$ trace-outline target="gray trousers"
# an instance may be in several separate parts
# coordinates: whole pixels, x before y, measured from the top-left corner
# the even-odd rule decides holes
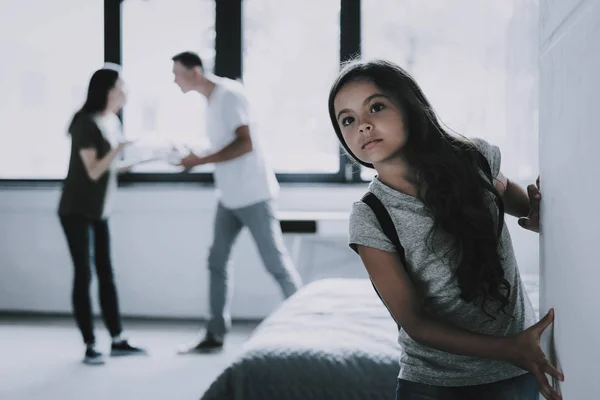
[[[233,245],[241,230],[244,226],[248,228],[255,242],[264,265],[279,285],[286,299],[296,292],[302,284],[301,279],[285,247],[279,222],[275,214],[273,201],[264,201],[249,206],[235,209],[229,209],[218,203],[214,225],[214,231],[213,242],[210,248],[208,262],[210,277],[209,299],[210,305],[210,316],[207,328],[207,334],[217,339],[222,340],[231,327],[231,319],[229,308],[232,293],[231,289],[230,272],[231,267],[230,256]]]

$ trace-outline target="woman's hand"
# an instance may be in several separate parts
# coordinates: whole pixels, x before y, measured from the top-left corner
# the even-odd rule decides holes
[[[527,217],[523,217],[518,219],[519,225],[524,228],[539,233],[540,221],[540,202],[541,198],[540,185],[540,181],[539,176],[537,177],[536,184],[532,184],[527,187],[528,197],[529,195],[530,206],[529,213]]]
[[[554,311],[552,308],[543,319],[531,327],[510,339],[512,342],[509,347],[509,356],[508,361],[517,366],[532,373],[536,378],[540,392],[547,400],[558,400],[562,399],[561,395],[549,384],[546,374],[550,375],[561,381],[565,381],[563,374],[550,364],[540,346],[540,337],[545,329],[554,321]]]
[[[136,141],[134,140],[122,139],[124,140],[119,141],[118,146],[117,144],[118,151],[122,150]]]

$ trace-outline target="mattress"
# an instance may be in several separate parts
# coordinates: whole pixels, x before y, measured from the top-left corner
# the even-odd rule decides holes
[[[240,354],[216,379],[203,396],[201,400],[254,400],[263,399],[294,400],[298,399],[333,400],[339,399],[388,400],[394,397],[399,367],[399,346],[397,342],[397,326],[379,299],[368,279],[352,279],[334,278],[315,281],[305,286],[286,301],[259,325],[245,344]]]

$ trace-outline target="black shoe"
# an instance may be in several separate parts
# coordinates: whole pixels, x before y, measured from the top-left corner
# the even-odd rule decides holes
[[[86,348],[86,350],[83,362],[86,364],[91,365],[100,365],[105,364],[105,359],[104,355],[96,350],[95,346],[91,345]]]
[[[179,354],[185,354],[206,353],[217,352],[223,350],[224,342],[216,339],[210,336],[206,336],[203,340],[193,347],[185,348],[179,351]]]
[[[122,356],[141,355],[145,355],[148,353],[144,349],[133,346],[126,340],[124,340],[117,342],[113,342],[111,346],[111,351],[110,356]]]

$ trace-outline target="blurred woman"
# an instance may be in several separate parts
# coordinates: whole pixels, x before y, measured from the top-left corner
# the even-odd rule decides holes
[[[118,157],[123,149],[131,143],[123,138],[121,123],[117,115],[125,102],[123,82],[117,70],[104,68],[95,72],[90,80],[85,104],[73,117],[69,129],[72,141],[68,173],[64,181],[58,212],[68,245],[74,268],[72,299],[75,320],[81,332],[86,348],[84,362],[88,364],[103,364],[106,360],[96,346],[90,297],[91,270],[90,265],[90,232],[93,233],[93,252],[98,283],[100,305],[104,322],[112,338],[110,356],[145,354],[145,350],[131,345],[124,336],[110,254],[110,238],[108,220],[113,207],[118,173],[127,170],[135,164],[120,167]]]

